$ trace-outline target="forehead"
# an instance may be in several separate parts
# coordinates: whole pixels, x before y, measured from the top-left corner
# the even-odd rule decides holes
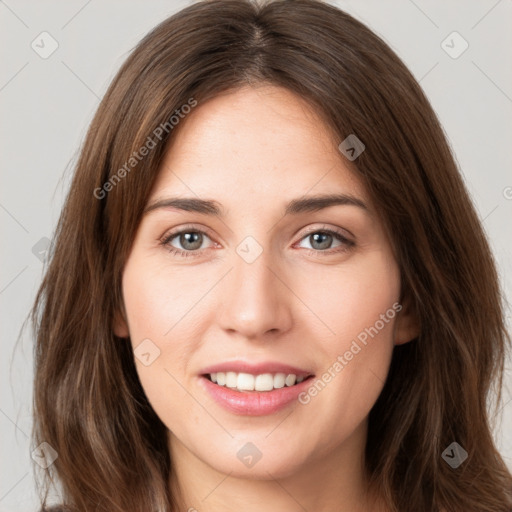
[[[260,204],[278,201],[287,196],[294,198],[307,193],[316,194],[346,193],[365,198],[365,191],[356,173],[342,157],[337,148],[337,143],[331,132],[308,102],[286,89],[266,85],[255,88],[248,86],[233,92],[225,93],[197,106],[183,121],[168,149],[149,201],[167,194],[188,196],[193,195],[215,197],[221,202],[248,207],[247,200]]]

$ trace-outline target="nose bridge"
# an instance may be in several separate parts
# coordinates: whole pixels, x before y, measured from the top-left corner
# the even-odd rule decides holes
[[[236,249],[233,260],[233,268],[228,277],[228,282],[222,306],[221,322],[224,329],[237,331],[245,337],[250,338],[256,338],[271,330],[287,330],[291,321],[291,312],[285,286],[275,274],[278,266],[273,259],[272,251],[265,249],[248,236]]]

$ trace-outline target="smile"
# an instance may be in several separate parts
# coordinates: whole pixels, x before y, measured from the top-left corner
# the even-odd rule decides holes
[[[235,389],[241,392],[251,391],[266,392],[286,387],[290,387],[300,383],[304,380],[304,376],[297,376],[296,374],[274,373],[263,373],[258,375],[254,375],[247,373],[240,373],[230,371],[226,372],[216,372],[205,375],[211,382],[215,383],[219,386]]]
[[[278,362],[264,362],[257,364],[244,361],[226,361],[226,362],[205,368],[199,373],[199,383],[205,393],[220,406],[229,413],[246,416],[260,416],[273,414],[297,402],[299,394],[310,386],[310,381],[314,376],[313,372]]]

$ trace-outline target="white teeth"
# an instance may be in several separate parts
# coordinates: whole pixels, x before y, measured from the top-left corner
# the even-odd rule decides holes
[[[296,380],[296,375],[292,374],[290,374],[286,376],[285,383],[288,386],[292,386],[295,384]]]
[[[237,386],[237,374],[234,372],[227,372],[226,375],[226,386],[232,388],[236,388]]]
[[[272,374],[260,374],[262,375],[257,375],[255,379],[255,385],[254,389],[257,391],[269,391],[273,389],[273,378]]]
[[[304,380],[303,376],[298,377],[294,374],[288,374],[280,373],[272,374],[268,373],[255,376],[247,373],[225,372],[210,373],[210,380],[218,385],[227,387],[241,391],[269,391],[282,388],[286,386],[289,387]]]
[[[240,390],[245,390],[250,391],[254,390],[255,386],[255,378],[253,375],[245,373],[239,373],[238,376],[237,381],[237,385],[236,387]]]
[[[285,377],[286,377],[284,373],[278,373],[274,375],[273,382],[273,387],[277,389],[282,388],[285,386]]]

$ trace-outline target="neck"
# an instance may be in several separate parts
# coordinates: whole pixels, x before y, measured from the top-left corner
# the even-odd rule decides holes
[[[254,512],[264,510],[277,510],[285,512],[302,512],[307,509],[317,512],[326,512],[334,510],[338,512],[371,512],[384,510],[382,503],[374,495],[370,495],[366,485],[364,466],[364,452],[368,422],[364,421],[342,445],[322,454],[316,454],[297,468],[281,471],[278,477],[276,468],[264,468],[261,459],[258,473],[252,479],[237,474],[235,469],[231,472],[223,473],[201,460],[181,443],[173,434],[169,433],[169,440],[172,465],[170,486],[178,505],[177,509],[192,512],[230,512],[235,511]]]

